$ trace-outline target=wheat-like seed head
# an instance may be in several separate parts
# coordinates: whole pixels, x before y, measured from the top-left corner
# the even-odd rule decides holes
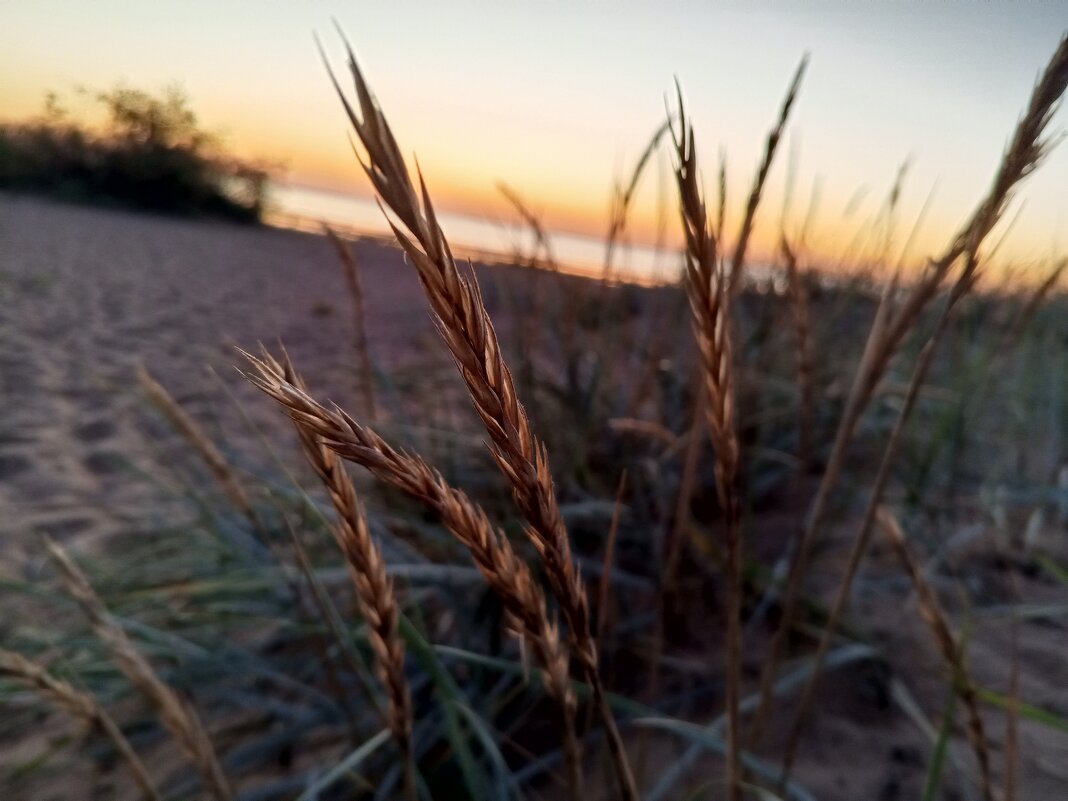
[[[685,237],[686,287],[693,315],[693,328],[702,358],[704,378],[708,395],[707,420],[716,454],[717,486],[724,509],[731,501],[739,467],[739,449],[736,431],[734,374],[731,331],[730,296],[725,265],[718,253],[718,242],[710,229],[700,188],[696,151],[692,128],[686,118],[680,97],[679,101],[680,131],[673,135],[677,159],[676,172]]]
[[[679,135],[672,132],[676,151],[676,173],[686,245],[686,285],[692,311],[695,336],[701,354],[707,401],[704,405],[709,430],[715,451],[716,484],[725,519],[727,552],[726,695],[728,742],[728,780],[730,801],[740,801],[742,796],[740,763],[739,706],[741,675],[741,562],[739,478],[739,451],[735,415],[735,389],[731,323],[732,288],[727,285],[726,268],[718,254],[717,241],[710,228],[699,183],[697,158],[692,127],[688,124],[679,90]]]
[[[368,626],[370,643],[374,654],[379,678],[386,690],[389,701],[388,725],[406,759],[411,759],[412,713],[410,691],[404,669],[404,646],[398,632],[399,612],[392,581],[388,575],[381,551],[371,536],[365,513],[354,486],[341,461],[311,428],[297,423],[296,428],[306,456],[327,490],[337,515],[337,523],[331,530],[347,561],[361,613]],[[287,358],[284,365],[273,364],[283,370],[287,380],[302,391],[307,390]]]
[[[996,173],[990,190],[941,256],[931,261],[924,276],[892,316],[873,354],[871,376],[866,383],[865,392],[870,396],[890,360],[925,308],[938,292],[953,266],[962,255],[968,257],[963,271],[970,278],[979,260],[978,253],[984,241],[1002,217],[1017,185],[1036,169],[1055,144],[1045,133],[1062,96],[1068,87],[1068,34],[1062,39],[1032,93],[1028,106],[1020,120]]]
[[[438,330],[451,352],[490,439],[492,455],[511,486],[513,497],[528,524],[525,530],[540,557],[568,628],[572,649],[591,686],[595,703],[606,726],[607,739],[623,797],[636,801],[638,792],[599,672],[597,648],[591,632],[586,589],[571,552],[569,537],[558,505],[545,447],[532,431],[526,412],[519,399],[476,280],[460,274],[421,175],[416,189],[387,121],[365,82],[350,48],[348,61],[359,105],[358,115],[330,73],[352,126],[366,151],[367,162],[360,161],[379,196],[400,222],[389,221],[395,236],[415,268],[436,319]]]
[[[73,717],[79,718],[99,727],[111,740],[116,749],[128,765],[135,781],[147,801],[162,801],[143,764],[116,723],[91,695],[76,689],[67,682],[52,675],[49,671],[18,653],[0,648],[0,675],[7,674],[27,685]]]
[[[906,538],[895,516],[884,507],[878,510],[878,521],[898,554],[916,590],[921,616],[927,624],[937,644],[942,657],[951,674],[967,710],[968,724],[967,729],[968,737],[979,764],[982,790],[986,801],[990,801],[994,798],[990,770],[990,753],[979,708],[978,697],[958,642],[950,627],[948,620],[920,565],[908,546]]]
[[[368,161],[361,163],[382,200],[401,222],[407,233],[391,220],[392,231],[414,266],[435,315],[438,330],[451,351],[491,441],[493,456],[512,486],[514,496],[529,525],[527,532],[546,566],[546,572],[570,628],[578,639],[579,656],[585,662],[596,661],[596,652],[588,632],[588,604],[584,586],[571,556],[570,542],[558,506],[544,446],[533,434],[525,409],[518,398],[509,368],[503,360],[497,336],[474,277],[461,275],[435,213],[426,185],[420,173],[417,192],[389,126],[369,89],[350,51],[349,62],[359,104],[359,115],[334,81],[354,130],[366,150]]]
[[[798,593],[808,565],[809,555],[833,489],[840,475],[859,421],[893,358],[927,306],[939,292],[953,267],[963,254],[968,258],[948,302],[968,289],[978,264],[978,252],[988,234],[1001,217],[1016,185],[1034,170],[1051,146],[1050,140],[1042,137],[1068,84],[1068,38],[1067,34],[1061,41],[1034,89],[1028,106],[999,165],[992,187],[942,255],[930,262],[924,275],[899,303],[896,299],[898,276],[887,283],[867,340],[821,481],[807,515],[792,563],[783,600],[784,610],[761,681],[761,703],[755,716],[750,741],[756,743],[770,710],[771,692],[781,663],[785,640],[796,611]]]
[[[0,648],[0,674],[6,674],[18,679],[47,697],[70,715],[89,721],[96,720],[98,706],[87,694],[80,692],[66,682],[55,677],[45,669],[17,653]]]
[[[84,574],[73,562],[62,547],[47,537],[46,546],[57,565],[66,591],[78,604],[88,619],[95,634],[105,646],[117,666],[127,678],[154,706],[161,721],[198,769],[207,788],[218,801],[231,801],[233,793],[213,747],[208,732],[192,708],[183,702],[174,691],[162,681],[145,658],[138,652],[122,628],[108,611]]]
[[[447,529],[469,550],[478,568],[505,605],[509,627],[526,642],[547,674],[547,686],[551,694],[573,707],[574,697],[569,685],[567,650],[559,638],[557,626],[549,616],[544,595],[527,566],[516,554],[505,536],[492,525],[483,510],[462,492],[449,486],[440,474],[419,457],[393,448],[374,431],[361,425],[338,408],[328,409],[307,394],[288,360],[281,363],[264,351],[260,359],[244,353],[255,371],[248,378],[282,405],[301,430],[302,439],[314,438],[324,447],[344,458],[366,467],[376,477],[427,504],[442,520]]]
[[[141,365],[137,371],[139,383],[149,399],[188,440],[215,477],[227,498],[248,518],[255,528],[262,530],[262,524],[252,505],[249,497],[236,472],[205,432],[162,385]]]
[[[535,663],[544,671],[546,692],[560,705],[563,731],[563,744],[571,784],[576,793],[581,786],[580,748],[573,729],[577,700],[570,684],[568,650],[561,640],[555,621],[550,617],[543,592],[525,563],[516,555],[506,537],[491,524],[484,511],[460,491],[449,486],[440,474],[419,457],[394,448],[373,431],[362,426],[338,408],[326,409],[307,393],[287,357],[281,363],[264,350],[260,359],[244,353],[254,371],[246,377],[281,404],[300,430],[302,441],[312,442],[368,469],[377,478],[422,501],[438,515],[447,529],[467,548],[484,578],[503,603],[508,628],[533,652]]]

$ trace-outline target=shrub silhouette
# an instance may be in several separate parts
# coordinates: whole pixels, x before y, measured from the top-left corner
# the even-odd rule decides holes
[[[0,125],[0,188],[44,194],[70,200],[106,203],[165,213],[221,217],[251,222],[258,221],[264,207],[267,173],[263,167],[229,156],[216,136],[202,129],[184,93],[173,87],[156,96],[139,89],[118,87],[92,95],[93,102],[104,111],[104,122],[98,127],[72,117],[53,92],[46,97],[44,114],[28,122]]]

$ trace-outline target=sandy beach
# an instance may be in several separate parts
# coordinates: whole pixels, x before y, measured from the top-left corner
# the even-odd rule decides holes
[[[282,340],[318,391],[344,404],[353,404],[356,390],[350,299],[335,255],[325,237],[280,230],[166,218],[66,205],[18,196],[0,195],[0,384],[5,410],[0,426],[0,534],[9,545],[2,560],[9,567],[36,546],[35,533],[77,541],[77,548],[146,523],[162,514],[149,482],[128,480],[130,470],[152,472],[178,444],[166,425],[158,424],[138,389],[135,369],[144,364],[240,464],[249,465],[254,436],[225,389],[231,389],[255,422],[279,433],[280,416],[235,373],[236,345],[248,349]],[[434,334],[414,276],[395,249],[363,241],[357,247],[365,291],[369,345],[378,362],[397,372],[430,370],[425,340]]]

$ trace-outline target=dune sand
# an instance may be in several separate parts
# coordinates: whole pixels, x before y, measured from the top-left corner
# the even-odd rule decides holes
[[[280,429],[278,412],[235,374],[236,345],[253,350],[259,342],[284,342],[315,388],[348,406],[358,399],[349,296],[335,255],[324,237],[288,231],[173,219],[66,205],[20,196],[0,195],[0,393],[5,401],[0,430],[0,536],[14,545],[0,559],[9,566],[37,546],[34,533],[78,540],[78,547],[165,515],[148,481],[129,481],[128,470],[152,471],[174,437],[161,425],[145,436],[153,417],[136,383],[136,366],[145,364],[189,411],[240,460],[254,439],[222,384],[232,389],[256,423]],[[429,357],[425,339],[434,335],[416,280],[396,250],[366,240],[357,246],[366,297],[368,339],[378,363],[418,368]]]

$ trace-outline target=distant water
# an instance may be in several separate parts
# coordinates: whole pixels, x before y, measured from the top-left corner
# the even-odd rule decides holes
[[[374,201],[360,197],[274,182],[270,187],[271,209],[267,216],[269,224],[306,230],[319,230],[319,223],[323,221],[351,233],[378,235],[391,235],[382,213]],[[527,255],[533,251],[534,237],[529,228],[511,220],[439,212],[439,221],[457,255],[481,256],[494,260],[512,260],[516,251]],[[618,248],[613,259],[613,269],[620,276],[643,283],[663,283],[678,280],[681,264],[679,252],[644,246],[625,245]],[[602,240],[571,233],[549,232],[550,242],[556,260],[565,270],[599,275],[604,264],[605,244]]]

